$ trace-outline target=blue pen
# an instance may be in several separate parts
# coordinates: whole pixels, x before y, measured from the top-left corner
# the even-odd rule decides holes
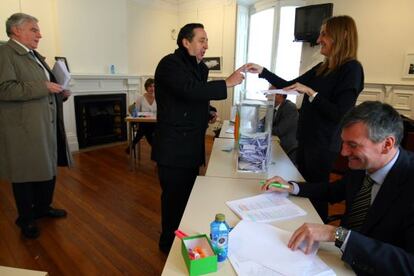
[[[280,183],[276,182],[272,182],[268,187],[272,187],[286,189],[290,189],[290,185]],[[262,187],[265,183],[265,181],[263,180],[259,182],[261,186],[262,184]]]

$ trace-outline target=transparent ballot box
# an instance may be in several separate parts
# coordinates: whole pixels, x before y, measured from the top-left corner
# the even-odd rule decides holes
[[[236,121],[237,131],[235,128],[235,136],[238,148],[237,165],[237,170],[243,172],[257,172],[259,173],[267,171],[267,167],[271,157],[271,138],[274,103],[274,96],[270,96],[267,100],[242,100],[238,105],[236,117]]]

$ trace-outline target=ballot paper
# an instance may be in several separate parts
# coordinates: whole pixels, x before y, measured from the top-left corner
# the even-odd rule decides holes
[[[258,222],[269,222],[293,218],[306,215],[306,212],[287,198],[287,193],[266,192],[255,196],[234,200],[225,202],[231,210],[242,219]]]
[[[69,87],[69,83],[71,78],[70,73],[69,73],[65,64],[62,60],[57,60],[54,65],[52,71],[53,74],[57,81],[57,83],[61,85],[64,90],[67,90]]]
[[[253,222],[242,220],[236,226],[229,234],[229,259],[238,276],[253,276],[290,275],[294,276],[301,275],[335,275],[334,271],[327,266],[316,254],[318,249],[316,245],[311,254],[307,255],[300,250],[293,251],[286,246],[292,234],[292,233],[278,228],[268,224]]]
[[[238,169],[242,171],[257,172],[261,172],[266,170],[267,166],[268,159],[270,151],[269,134],[265,132],[258,133],[240,133],[238,144],[239,148]]]
[[[262,90],[261,92],[265,95],[279,94],[288,95],[295,95],[297,96],[301,94],[299,92],[295,90],[290,90],[276,89],[272,89],[270,90]]]

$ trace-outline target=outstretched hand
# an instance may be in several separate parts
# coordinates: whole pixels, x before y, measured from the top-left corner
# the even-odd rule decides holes
[[[242,73],[245,69],[245,65],[243,65],[235,71],[225,80],[227,88],[228,87],[234,87],[234,86],[239,84],[243,81],[245,77],[243,73]]]
[[[246,65],[245,63],[246,69],[246,71],[250,73],[256,73],[261,74],[263,70],[263,67],[257,64],[253,63],[247,63]]]

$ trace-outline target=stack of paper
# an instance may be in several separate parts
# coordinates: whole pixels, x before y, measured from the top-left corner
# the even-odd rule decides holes
[[[264,193],[255,196],[226,202],[230,209],[238,215],[242,219],[259,222],[269,222],[297,217],[306,215],[306,212],[287,198],[287,193],[281,193],[270,192]]]
[[[71,77],[64,62],[60,60],[57,60],[54,65],[52,71],[52,72],[56,79],[58,83],[58,84],[62,85],[62,88],[67,91]]]
[[[300,250],[293,251],[286,246],[292,234],[286,231],[267,224],[251,222],[242,219],[230,233],[229,240],[229,258],[233,267],[239,276],[245,276],[290,275],[336,275],[316,254],[317,250],[317,245],[313,250],[312,254],[306,255]]]

